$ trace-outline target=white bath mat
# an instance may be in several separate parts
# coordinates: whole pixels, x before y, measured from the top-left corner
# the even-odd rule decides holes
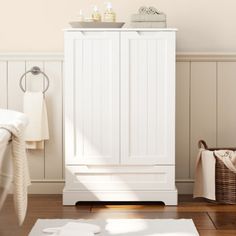
[[[51,228],[64,226],[67,222],[83,222],[97,225],[101,227],[101,233],[95,235],[100,236],[161,236],[199,236],[195,226],[192,220],[188,219],[181,219],[177,220],[169,219],[118,219],[96,220],[80,220],[58,219],[39,219],[34,226],[29,235],[30,236],[50,236],[50,234],[45,234],[41,231],[46,228]],[[78,236],[82,236],[84,235],[78,234]],[[51,234],[51,236],[56,236],[52,234]]]

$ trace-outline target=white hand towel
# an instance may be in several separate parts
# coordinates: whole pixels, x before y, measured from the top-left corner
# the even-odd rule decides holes
[[[24,97],[24,107],[23,105],[24,113],[28,116],[29,120],[29,124],[25,132],[26,148],[29,149],[44,149],[44,140],[48,140],[49,138],[48,121],[46,105],[44,98],[44,96],[42,92],[25,92]]]
[[[91,224],[78,222],[70,222],[65,225],[66,226],[54,228],[49,228],[43,229],[43,233],[48,233],[46,234],[55,233],[53,234],[57,233],[57,235],[64,236],[70,236],[75,235],[77,236],[79,232],[81,236],[88,236],[100,233],[101,232],[101,228],[99,226]],[[85,234],[86,233],[88,234]]]

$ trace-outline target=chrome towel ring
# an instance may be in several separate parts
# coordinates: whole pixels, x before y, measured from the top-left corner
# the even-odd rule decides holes
[[[38,66],[35,66],[30,69],[32,70],[27,71],[22,75],[20,79],[19,84],[20,87],[23,92],[26,92],[26,88],[23,87],[22,82],[24,78],[27,75],[25,74],[32,73],[34,75],[42,74],[46,79],[47,83],[46,87],[43,91],[44,94],[47,90],[48,90],[50,82],[49,83],[49,79],[47,75],[42,71],[41,70]]]

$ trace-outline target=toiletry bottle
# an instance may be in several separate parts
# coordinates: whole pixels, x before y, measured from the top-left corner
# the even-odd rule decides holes
[[[83,22],[84,21],[84,17],[83,12],[81,9],[79,12],[78,20],[79,22]]]
[[[92,16],[93,21],[96,22],[101,22],[101,15],[98,10],[98,7],[96,6],[94,6]]]
[[[115,13],[112,8],[112,4],[109,2],[107,2],[106,5],[107,5],[106,10],[104,14],[104,22],[114,22],[116,21],[116,17]]]

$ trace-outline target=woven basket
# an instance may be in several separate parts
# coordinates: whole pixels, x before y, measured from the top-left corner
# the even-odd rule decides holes
[[[229,170],[221,160],[214,155],[216,159],[215,173],[215,177],[216,197],[216,202],[230,204],[236,204],[236,174]],[[205,141],[201,140],[200,140],[198,145],[200,149],[202,146],[207,150],[211,151],[222,150],[229,150],[236,151],[236,148],[208,148],[208,147]]]

